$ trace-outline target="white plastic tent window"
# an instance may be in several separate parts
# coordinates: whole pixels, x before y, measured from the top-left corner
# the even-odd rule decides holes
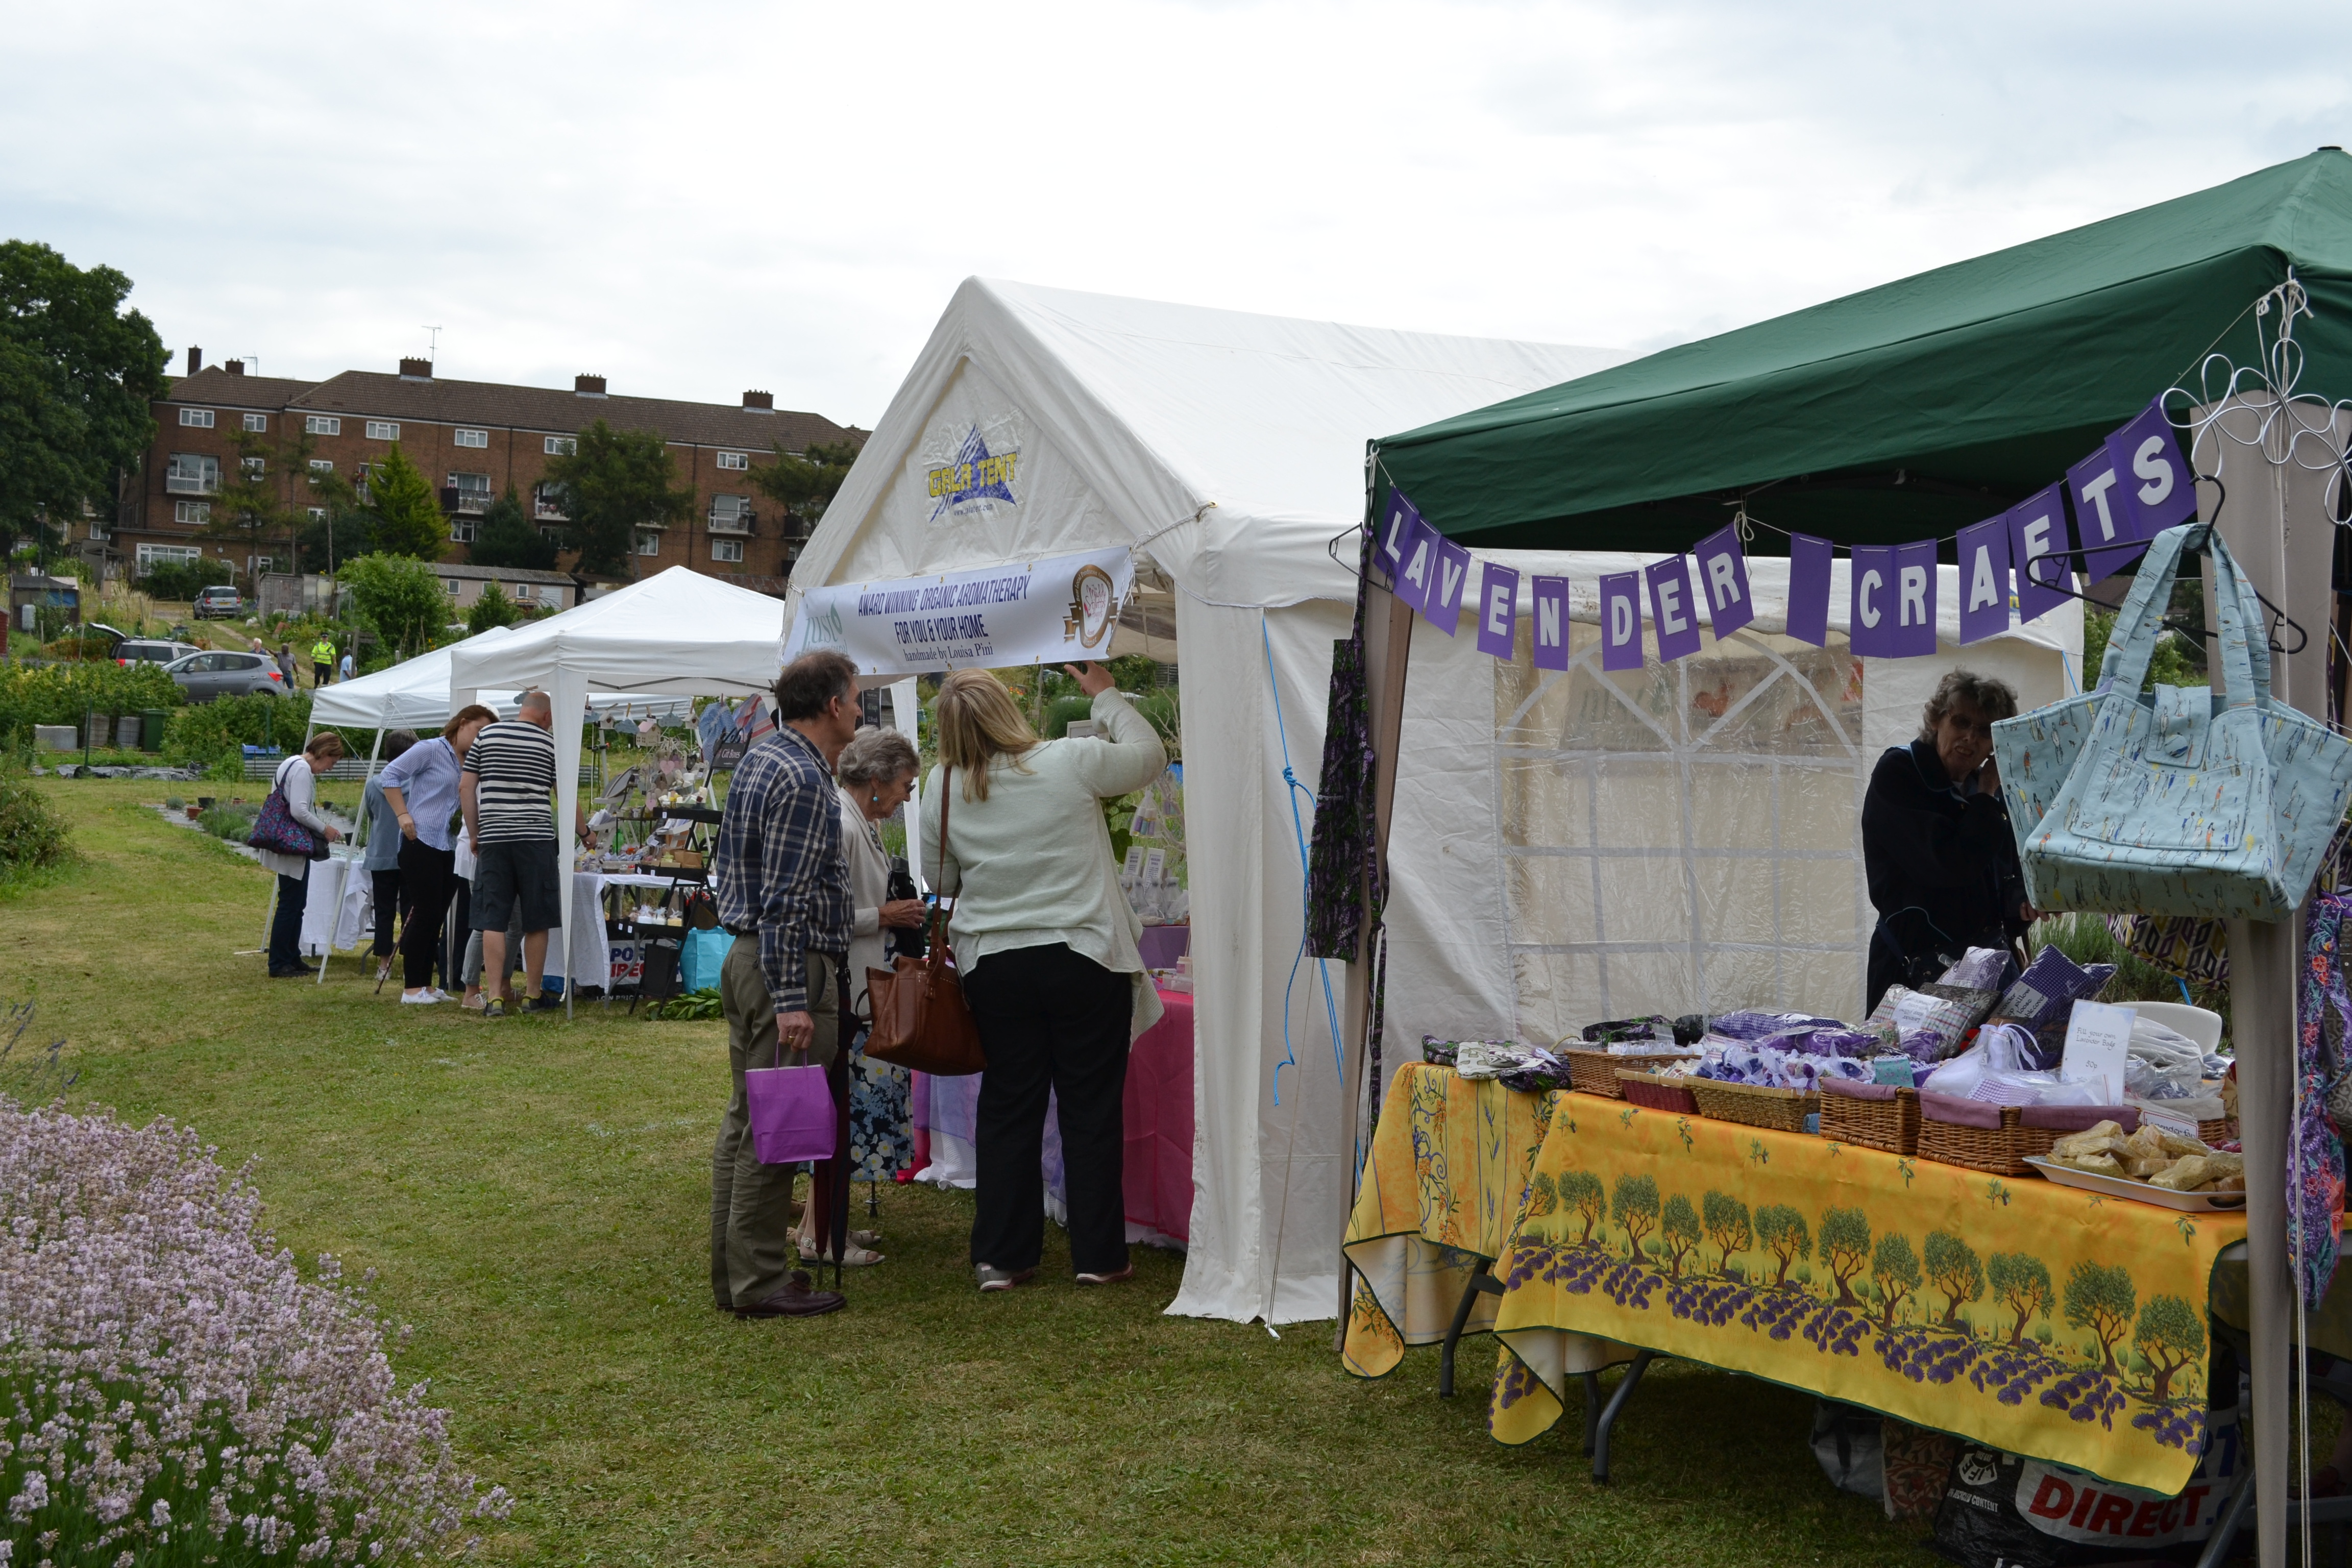
[[[1653,640],[1640,671],[1602,672],[1598,626],[1571,626],[1570,670],[1536,672],[1524,640],[1517,660],[1495,665],[1496,807],[1519,1028],[1529,1037],[1558,1038],[1600,1018],[1765,1005],[1852,1016],[1860,1005],[1870,923],[1858,836],[1869,761],[1862,752],[1862,667],[1837,637],[1827,649],[1746,630],[1674,664],[1658,663]]]

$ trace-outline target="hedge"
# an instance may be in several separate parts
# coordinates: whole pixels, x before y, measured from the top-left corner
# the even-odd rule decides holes
[[[68,663],[31,666],[0,661],[0,747],[29,746],[34,725],[80,725],[89,712],[117,715],[154,709],[178,709],[184,702],[181,690],[157,664]]]

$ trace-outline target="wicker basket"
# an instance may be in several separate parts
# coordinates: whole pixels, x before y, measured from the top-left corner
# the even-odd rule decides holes
[[[1919,1151],[1921,1116],[1916,1089],[1898,1087],[1893,1098],[1882,1100],[1828,1092],[1822,1094],[1820,1135],[1824,1138],[1908,1155]]]
[[[1686,1079],[1700,1113],[1709,1118],[1790,1131],[1804,1131],[1806,1118],[1820,1110],[1820,1094],[1795,1090],[1728,1083],[1694,1078]]]
[[[1562,1048],[1556,1053],[1568,1064],[1572,1089],[1606,1098],[1623,1098],[1617,1075],[1629,1060],[1657,1062],[1697,1059],[1697,1053],[1682,1053],[1634,1058],[1610,1054],[1607,1050]]]
[[[1683,1115],[1698,1114],[1698,1108],[1688,1078],[1654,1074],[1620,1068],[1615,1074],[1622,1099],[1644,1108]]]
[[[1915,1151],[1920,1158],[2003,1175],[2022,1177],[2037,1173],[2022,1162],[2027,1154],[2047,1154],[2061,1131],[2023,1127],[2017,1107],[2001,1107],[1998,1129],[1938,1121],[1923,1113]]]
[[[2197,1136],[2200,1141],[2214,1148],[2226,1143],[2238,1142],[2240,1137],[2239,1124],[2236,1119],[2224,1117],[2199,1121]]]

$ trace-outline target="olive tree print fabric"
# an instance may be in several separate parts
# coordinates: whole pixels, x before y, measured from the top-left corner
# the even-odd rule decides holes
[[[2216,1255],[2245,1232],[2242,1216],[2188,1215],[2027,1179],[2005,1178],[1792,1133],[1645,1110],[1572,1092],[1559,1099],[1529,1177],[1517,1226],[1495,1268],[1505,1288],[1495,1323],[1506,1349],[1490,1403],[1490,1431],[1504,1443],[1525,1443],[1549,1428],[1562,1411],[1561,1335],[1597,1336],[1758,1376],[2127,1485],[2176,1493],[2194,1470],[2206,1439],[2207,1293]]]

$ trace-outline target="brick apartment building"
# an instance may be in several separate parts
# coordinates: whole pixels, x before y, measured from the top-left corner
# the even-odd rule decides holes
[[[667,438],[679,479],[695,489],[694,511],[686,524],[641,529],[631,564],[641,577],[679,563],[769,593],[782,593],[803,537],[749,480],[751,470],[772,464],[777,447],[797,455],[812,444],[862,440],[866,433],[810,413],[776,411],[769,393],[747,392],[738,406],[607,395],[604,377],[581,375],[572,391],[438,379],[429,360],[402,359],[396,374],[349,370],[321,383],[247,374],[241,361],[208,367],[192,347],[187,370],[152,406],[158,436],[138,471],[126,476],[113,526],[97,525],[108,564],[137,576],[157,561],[241,556],[239,543],[202,538],[214,496],[239,460],[236,437],[248,431],[276,441],[304,432],[316,444],[310,460],[356,479],[395,442],[440,489],[451,529],[444,562],[466,563],[479,514],[511,485],[526,510],[545,524],[561,524],[563,515],[540,485],[547,461],[599,417],[617,429],[656,429]],[[293,562],[234,559],[237,572],[292,570]]]

